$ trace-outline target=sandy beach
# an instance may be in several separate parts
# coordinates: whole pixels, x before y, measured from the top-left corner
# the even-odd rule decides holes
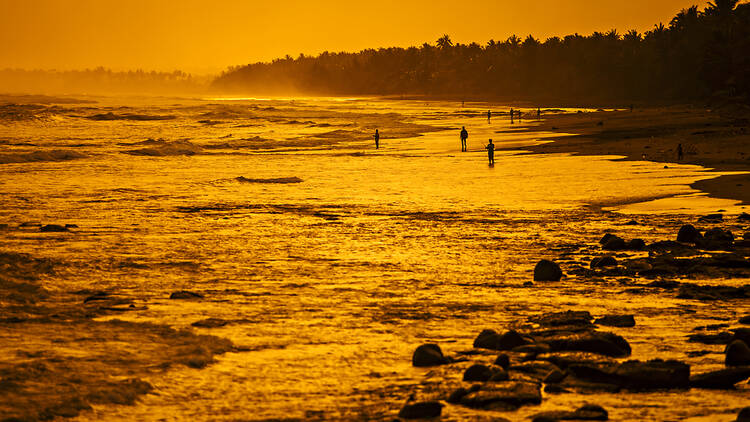
[[[672,163],[694,164],[724,172],[750,172],[750,132],[747,107],[733,106],[714,109],[689,106],[675,106],[671,107],[610,111],[570,114],[543,113],[541,121],[536,120],[536,110],[524,109],[524,120],[515,120],[516,127],[555,132],[566,135],[555,138],[552,142],[528,148],[533,153],[569,153],[577,155],[614,155],[625,156],[624,160],[660,162],[668,166]],[[728,175],[696,182],[690,186],[708,193],[713,197],[739,200],[745,205],[750,204],[750,173],[735,175]],[[678,161],[677,150],[679,143],[683,146],[684,158]],[[505,134],[519,129],[499,131]]]

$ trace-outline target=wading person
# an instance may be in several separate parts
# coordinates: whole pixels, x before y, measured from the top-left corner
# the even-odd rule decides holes
[[[379,145],[380,135],[378,129],[376,129],[374,136],[376,149],[379,149]]]
[[[510,110],[510,116],[511,124],[514,124],[514,110],[512,107]]]
[[[494,165],[494,152],[495,146],[492,139],[489,139],[489,144],[485,147],[488,153],[488,157],[489,163],[490,165]]]
[[[491,117],[491,110],[488,110],[487,114],[487,118],[489,124],[490,123]]]
[[[461,144],[462,152],[466,152],[467,150],[467,143],[468,133],[465,128],[466,127],[462,127],[462,129],[460,133]]]
[[[540,120],[541,116],[541,110],[542,109],[538,108],[537,113],[537,119]]]

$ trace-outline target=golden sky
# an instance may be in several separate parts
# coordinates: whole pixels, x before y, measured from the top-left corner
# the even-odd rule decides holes
[[[489,39],[504,40],[513,33],[523,37],[530,34],[538,38],[575,33],[587,34],[617,28],[621,33],[630,29],[647,30],[660,21],[667,24],[673,15],[681,9],[698,3],[702,9],[706,3],[693,0],[544,0],[522,1],[492,0],[312,0],[211,0],[0,0],[0,67],[56,69],[73,69],[102,66],[118,70],[137,68],[163,70],[180,69],[195,73],[217,72],[228,66],[266,60],[286,55],[315,54],[324,51],[355,51],[371,47],[420,45],[424,42],[433,42],[443,34],[449,34],[454,41],[486,43]]]

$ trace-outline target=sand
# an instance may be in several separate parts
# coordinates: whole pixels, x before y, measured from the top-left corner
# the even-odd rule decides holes
[[[516,122],[517,129],[544,130],[566,135],[554,138],[554,142],[527,148],[534,153],[569,153],[579,155],[615,155],[624,156],[624,160],[645,160],[663,163],[668,166],[672,163],[678,163],[677,150],[678,144],[682,144],[684,156],[680,164],[692,164],[727,172],[750,172],[750,129],[747,109],[738,106],[710,109],[684,106],[616,111],[603,111],[569,114],[543,114],[541,121],[536,119],[536,110],[527,114],[531,118]],[[737,175],[728,175],[694,183],[691,187],[707,192],[713,197],[738,200],[750,205],[750,173]]]

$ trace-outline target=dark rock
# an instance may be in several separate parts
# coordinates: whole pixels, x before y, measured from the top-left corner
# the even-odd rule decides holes
[[[560,371],[559,367],[548,361],[533,361],[509,366],[509,371],[518,372],[526,374],[537,380],[543,380],[550,373],[554,371]]]
[[[191,325],[195,327],[208,328],[216,328],[221,327],[227,325],[229,321],[217,318],[208,318],[206,319],[197,321],[191,324]]]
[[[703,216],[702,215],[699,219],[700,222],[715,223],[722,222],[723,220],[723,215],[718,213],[714,214],[710,214]]]
[[[559,281],[562,277],[563,274],[558,264],[548,260],[540,260],[536,265],[534,269],[534,281]]]
[[[505,381],[509,380],[509,376],[508,372],[502,369],[498,368],[492,368],[494,369],[494,373],[493,374],[488,381],[489,382],[498,382]]]
[[[497,341],[498,350],[511,350],[519,346],[525,345],[530,343],[530,341],[521,336],[519,333],[514,330],[510,330],[499,337]]]
[[[743,239],[746,240],[750,240],[750,232],[745,232],[743,235]]]
[[[643,250],[646,248],[646,244],[644,240],[640,239],[636,238],[638,239],[633,239],[627,242],[626,248],[629,250],[633,250],[638,251]]]
[[[435,344],[424,344],[417,347],[412,357],[412,364],[416,367],[425,367],[436,366],[450,363],[450,360],[444,356],[439,346]]]
[[[584,421],[604,421],[608,420],[608,412],[600,406],[588,404],[574,411],[551,411],[539,413],[531,417],[533,422],[554,422],[567,420]]]
[[[460,387],[452,392],[446,400],[447,402],[452,404],[456,404],[460,403],[461,399],[470,392],[469,391],[469,390],[463,387]]]
[[[493,330],[489,329],[485,329],[480,333],[474,341],[473,347],[478,348],[488,349],[495,350],[499,350],[499,340],[501,336]]]
[[[465,381],[472,381],[485,382],[489,380],[495,373],[492,368],[482,364],[475,364],[470,367],[464,372],[463,379]]]
[[[734,236],[731,231],[716,227],[705,232],[703,240],[696,244],[701,248],[707,250],[731,250],[733,245]]]
[[[431,401],[427,402],[420,402],[406,405],[400,410],[398,417],[406,419],[422,419],[435,418],[441,415],[443,405],[439,402],[435,401]]]
[[[750,422],[750,407],[744,407],[739,413],[735,422]]]
[[[540,385],[535,383],[515,381],[506,381],[506,382],[486,384],[479,390],[475,392],[471,392],[463,397],[460,403],[465,406],[473,408],[507,410],[513,410],[527,404],[540,404],[542,399]]]
[[[66,232],[70,230],[64,226],[55,224],[48,224],[43,226],[38,229],[42,232]]]
[[[558,369],[554,369],[548,373],[543,380],[544,384],[556,384],[560,382],[565,378],[567,374]]]
[[[193,292],[189,291],[176,291],[178,292],[174,292],[170,295],[170,299],[202,299],[204,296],[198,293]]]
[[[600,325],[618,327],[635,327],[635,321],[633,315],[607,315],[602,317],[595,320],[594,323]]]
[[[667,361],[659,360],[653,360],[648,362],[634,361],[629,361],[613,365],[569,365],[568,370],[575,378],[589,382],[607,385],[612,385],[633,390],[645,390],[679,388],[687,388],[690,381],[690,366],[682,362],[671,360]]]
[[[695,375],[689,379],[691,386],[695,388],[716,389],[732,389],[735,384],[748,378],[750,378],[750,366],[745,366],[741,367],[736,367]]]
[[[546,313],[538,317],[532,318],[530,320],[544,326],[552,327],[559,326],[573,326],[577,325],[582,326],[592,326],[591,321],[594,319],[588,311],[575,311],[570,310],[562,312]]]
[[[503,354],[498,355],[494,363],[496,365],[502,367],[502,368],[507,370],[510,364],[510,360],[508,356],[508,355],[503,353]]]
[[[624,239],[617,236],[613,236],[603,244],[602,248],[606,250],[619,251],[627,249],[627,244]]]
[[[750,366],[750,349],[744,341],[740,340],[735,340],[728,344],[725,350],[725,364],[728,366]]]
[[[698,230],[693,226],[688,224],[681,227],[678,233],[677,240],[678,242],[691,243],[695,244],[702,240],[702,236]]]
[[[565,369],[574,364],[583,365],[592,365],[596,366],[609,365],[613,365],[617,363],[614,359],[588,352],[554,352],[536,357],[540,360],[545,360],[550,362],[562,369]]]
[[[635,220],[631,220],[623,224],[626,225],[631,226],[638,225],[639,225],[639,222]]]
[[[534,283],[530,281],[527,281],[523,283],[523,287],[533,287],[534,285]]]
[[[516,347],[511,350],[512,352],[517,353],[523,353],[536,355],[550,352],[550,348],[549,345],[542,343],[538,343],[534,344],[529,344]]]
[[[740,318],[739,321],[740,324],[744,324],[749,325],[750,323],[750,315],[747,315]]]
[[[702,333],[692,334],[688,336],[688,342],[707,344],[729,344],[733,337],[733,334],[728,332],[723,332],[719,333],[711,334],[706,334]]]
[[[737,218],[738,221],[750,221],[750,214],[743,212]]]
[[[609,267],[617,266],[618,265],[617,261],[614,257],[610,256],[604,256],[593,258],[590,264],[590,268],[592,269],[596,268]]]
[[[544,389],[545,393],[555,394],[564,393],[569,393],[570,391],[559,385],[553,384],[548,384],[550,385],[546,385]]]
[[[65,224],[65,228],[69,229],[72,228],[78,228],[79,226],[75,224]]]
[[[746,328],[742,327],[743,328],[736,328],[729,330],[733,332],[733,336],[732,340],[739,340],[743,341],[746,345],[750,343],[750,328]]]
[[[579,351],[590,352],[613,357],[622,357],[629,356],[631,352],[630,346],[625,339],[620,336],[613,333],[593,331],[587,331],[582,333],[571,333],[556,335],[538,340],[549,344],[552,351]]]
[[[710,300],[725,300],[742,298],[746,298],[750,297],[750,284],[742,287],[722,286],[699,285],[688,283],[682,283],[680,286],[677,297],[683,299]]]
[[[604,236],[600,239],[599,243],[603,245],[607,243],[608,241],[616,236],[610,233],[607,233],[603,235]]]

